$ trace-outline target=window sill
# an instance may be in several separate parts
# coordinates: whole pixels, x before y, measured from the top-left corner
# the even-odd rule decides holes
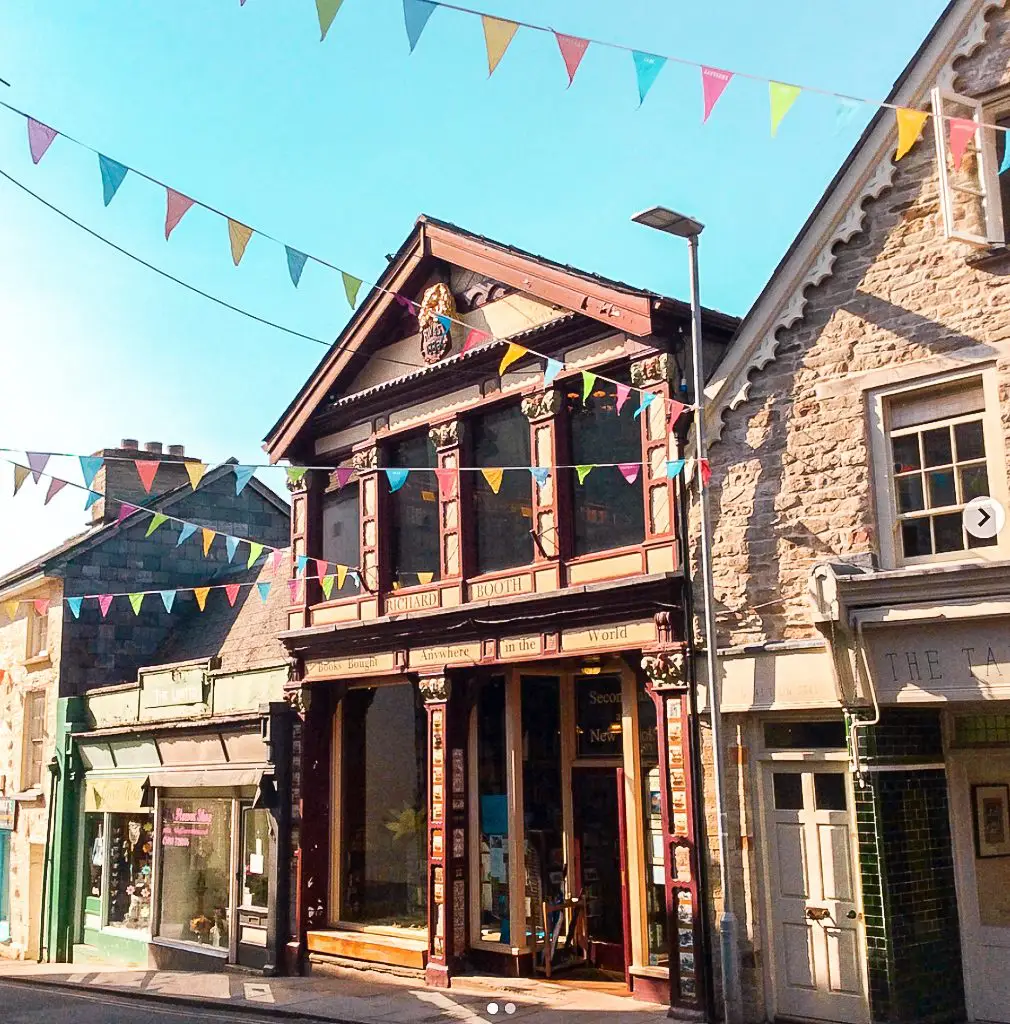
[[[44,652],[25,659],[21,662],[22,666],[30,671],[34,671],[51,666],[52,662],[48,652]]]
[[[195,953],[227,961],[229,954],[228,949],[190,941],[169,939],[158,936],[154,936],[149,939],[152,945],[174,949],[191,953]]]
[[[995,244],[975,251],[966,256],[965,261],[971,267],[982,269],[988,269],[992,267],[1002,266],[1005,262],[1010,263],[1010,246],[1003,244]]]
[[[13,794],[12,799],[18,802],[34,802],[42,800],[44,795],[41,787],[33,787],[26,790]]]

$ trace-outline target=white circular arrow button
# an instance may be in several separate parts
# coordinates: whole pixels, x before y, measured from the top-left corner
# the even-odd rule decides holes
[[[977,539],[992,539],[1004,528],[1006,521],[1006,513],[1001,504],[991,497],[987,496],[981,496],[974,499],[965,506],[962,514],[964,527],[968,534]]]

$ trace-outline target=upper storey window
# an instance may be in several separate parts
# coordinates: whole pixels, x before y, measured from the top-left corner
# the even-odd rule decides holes
[[[633,395],[626,401],[618,415],[616,385],[598,379],[587,401],[574,388],[566,395],[570,440],[571,462],[575,465],[598,465],[580,484],[573,469],[573,552],[579,555],[638,544],[645,539],[644,505],[640,471],[634,484],[629,484],[616,465],[608,466],[599,464],[640,464],[643,456],[639,420],[633,416],[638,404]]]
[[[359,485],[352,481],[340,489],[326,492],[322,500],[322,557],[329,562],[355,567],[360,566],[361,556],[359,510]],[[349,574],[344,581],[343,590],[339,596],[346,596],[360,592],[360,585]],[[332,596],[338,596],[335,590]]]
[[[433,471],[437,464],[434,446],[426,433],[408,438],[388,448],[388,467],[410,469],[404,485],[389,495],[390,566],[393,583],[402,586],[412,586],[439,578],[439,533],[437,481]]]

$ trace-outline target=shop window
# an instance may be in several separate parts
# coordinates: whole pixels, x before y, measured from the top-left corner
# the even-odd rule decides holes
[[[158,934],[164,938],[227,949],[229,945],[232,816],[232,800],[208,798],[168,797],[161,800],[161,834],[162,854],[159,887],[160,920]]]
[[[529,473],[506,468],[502,475],[497,493],[482,473],[473,474],[472,500],[474,529],[476,544],[476,570],[478,574],[529,564],[533,559],[532,524],[532,479]],[[473,465],[477,467],[526,467],[530,465],[530,424],[519,406],[511,406],[470,420]]]
[[[327,492],[322,498],[322,557],[327,561],[357,569],[360,564],[360,534],[359,491],[357,483],[348,483],[341,489]],[[349,596],[360,592],[360,585],[352,575],[345,578],[342,591],[332,590],[332,597]]]
[[[581,485],[572,469],[573,551],[578,555],[638,544],[644,540],[645,525],[643,496],[641,482],[629,485],[616,465],[603,466],[590,472]],[[643,457],[639,420],[633,416],[638,404],[630,398],[617,414],[616,385],[598,380],[586,402],[574,388],[566,397],[571,439],[571,462],[575,465],[641,463]]]
[[[509,943],[510,933],[509,923],[510,911],[506,704],[506,684],[503,678],[497,677],[483,683],[479,689],[476,706],[477,793],[479,825],[479,877],[480,881],[479,924],[481,942]]]
[[[426,831],[427,827],[427,719],[417,687],[407,683],[349,690],[342,702],[344,782],[342,792],[344,868],[341,917],[350,922],[380,926],[424,929],[426,921],[427,891]]]
[[[242,811],[243,825],[242,897],[241,902],[242,907],[264,910],[268,909],[268,894],[267,853],[269,845],[269,818],[267,810],[244,807]]]
[[[581,758],[622,758],[622,689],[620,676],[593,676],[585,675],[576,679],[577,734],[576,738],[577,756]]]
[[[0,830],[0,943],[9,943],[11,938],[10,929],[9,886],[10,874],[10,832],[6,830]]]
[[[32,604],[29,609],[27,620],[27,643],[26,656],[28,660],[45,656],[47,652],[48,640],[48,613],[40,614]]]
[[[959,715],[954,717],[954,726],[953,747],[1010,746],[1010,714],[979,714],[977,715]]]
[[[84,911],[84,927],[97,930],[103,927],[103,885],[105,854],[105,814],[86,814],[84,828],[85,876]]]
[[[109,841],[106,889],[108,894],[108,926],[120,928],[148,930],[150,925],[153,846],[153,825],[150,815],[108,814]]]
[[[439,535],[437,481],[434,473],[426,470],[437,467],[434,445],[426,435],[419,435],[389,447],[387,466],[410,469],[407,479],[399,489],[389,495],[389,527],[392,582],[398,586],[416,585],[420,579],[440,579]]]
[[[669,929],[666,905],[664,846],[664,835],[662,821],[662,800],[656,712],[655,705],[642,686],[638,693],[638,730],[645,873],[647,945],[647,961],[650,966],[669,966]],[[680,776],[671,780],[676,789],[686,789],[684,767],[671,769]]]
[[[24,708],[24,748],[22,788],[27,790],[41,787],[44,765],[46,730],[46,693],[43,689],[26,692]]]
[[[765,723],[764,728],[765,747],[771,749],[846,749],[846,736],[844,723],[841,719],[825,721],[778,721]]]

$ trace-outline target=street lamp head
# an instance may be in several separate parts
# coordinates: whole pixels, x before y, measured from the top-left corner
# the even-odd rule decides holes
[[[690,217],[662,206],[655,206],[635,214],[631,218],[633,222],[667,233],[686,238],[697,237],[704,230],[704,225]]]

